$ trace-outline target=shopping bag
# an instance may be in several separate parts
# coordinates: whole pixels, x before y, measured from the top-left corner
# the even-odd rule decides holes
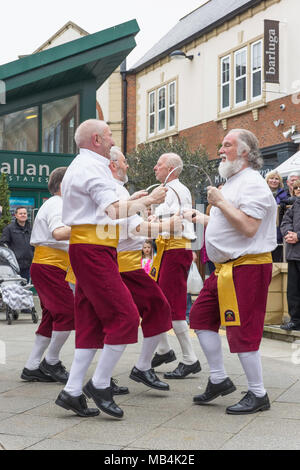
[[[203,281],[201,276],[198,270],[197,266],[195,262],[192,262],[189,273],[187,281],[187,292],[190,294],[194,295],[198,295],[201,290],[203,286]]]

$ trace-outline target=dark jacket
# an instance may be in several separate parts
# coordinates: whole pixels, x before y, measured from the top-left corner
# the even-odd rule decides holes
[[[286,243],[286,257],[287,261],[295,260],[300,261],[300,198],[296,198],[294,204],[286,212],[284,216],[280,227],[283,238],[287,233],[289,231],[296,232],[298,237],[299,242],[295,244]]]
[[[281,224],[284,213],[285,213],[288,196],[287,192],[282,188],[279,188],[276,194],[274,195],[277,205],[279,205],[279,226],[277,226],[277,243],[282,245],[283,241],[280,229],[280,224]]]
[[[22,270],[30,267],[33,258],[34,248],[30,244],[31,231],[29,222],[27,220],[24,227],[18,224],[17,220],[15,220],[4,228],[0,241],[0,245],[7,245],[14,253],[16,257],[19,264],[20,269]]]

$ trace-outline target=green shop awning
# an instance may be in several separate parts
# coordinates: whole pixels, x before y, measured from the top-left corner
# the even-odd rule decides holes
[[[5,81],[6,95],[6,104],[22,97],[73,83],[91,79],[95,80],[98,88],[123,61],[136,45],[134,37],[140,31],[136,19],[110,28],[38,53],[30,55],[4,65],[0,66],[0,80]]]

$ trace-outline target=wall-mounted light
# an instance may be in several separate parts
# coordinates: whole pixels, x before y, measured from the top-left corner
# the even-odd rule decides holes
[[[289,130],[282,133],[283,135],[286,139],[292,136],[296,131],[296,125],[292,125]]]
[[[176,59],[186,59],[193,60],[194,56],[195,55],[185,55],[187,54],[180,50],[176,50],[170,53],[170,57]]]

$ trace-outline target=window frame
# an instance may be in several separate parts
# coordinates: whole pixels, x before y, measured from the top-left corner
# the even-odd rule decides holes
[[[233,69],[234,77],[234,108],[242,107],[243,106],[247,104],[248,100],[248,47],[246,46],[239,49],[234,52],[234,65]],[[236,59],[238,54],[242,54],[244,51],[246,54],[246,72],[237,78],[236,74],[236,67],[237,61]],[[242,80],[245,79],[245,100],[241,101],[237,104],[237,82]]]
[[[251,96],[251,102],[253,102],[261,100],[263,91],[263,43],[262,39],[260,39],[250,44],[251,52],[250,74],[251,84],[251,92],[250,90]],[[257,70],[253,71],[253,56],[254,46],[260,44],[261,48],[261,61],[259,70]],[[259,72],[261,73],[260,88],[261,92],[259,96],[254,97],[253,94],[253,76]]]
[[[221,58],[221,68],[220,72],[221,76],[221,97],[220,108],[222,112],[224,112],[228,111],[231,107],[231,55],[229,54]],[[229,59],[229,81],[225,82],[223,82],[223,64],[226,59]],[[229,104],[227,107],[223,107],[223,96],[224,98],[223,90],[225,86],[229,85]]]
[[[158,86],[146,91],[147,93],[147,140],[154,140],[162,136],[172,134],[177,131],[178,123],[178,76],[162,83]],[[159,120],[161,112],[165,112],[164,128],[159,129]],[[160,109],[160,91],[164,89],[165,90],[164,105]],[[150,132],[151,116],[154,116],[154,132]],[[171,109],[174,109],[174,125],[170,124]],[[155,109],[151,113],[151,96],[153,96]],[[170,101],[171,97],[171,91],[173,85],[174,87],[174,95],[173,102]]]
[[[176,91],[177,93],[176,81],[174,80],[168,83],[168,129],[170,130],[175,128],[176,126],[176,116],[177,118],[176,109],[176,103],[177,105],[176,98]],[[172,126],[170,123],[170,118],[171,114],[169,109],[174,108],[174,123]],[[174,102],[172,103],[170,103],[171,92],[170,90],[172,85],[174,85]]]
[[[148,93],[148,135],[149,137],[153,137],[156,133],[156,90],[154,90]],[[154,116],[154,122],[153,131],[151,134],[151,127],[150,129],[151,121],[151,117]],[[154,106],[154,110],[155,111],[151,112],[151,96],[154,96],[153,102]]]

